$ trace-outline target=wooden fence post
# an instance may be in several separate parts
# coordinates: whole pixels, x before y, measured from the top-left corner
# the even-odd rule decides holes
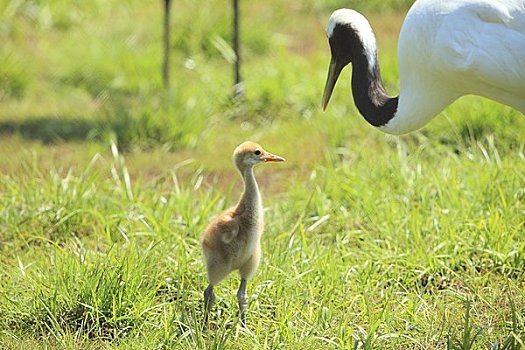
[[[163,84],[166,91],[170,91],[170,20],[171,4],[171,0],[164,0],[164,26],[163,30],[164,34],[163,38],[164,44],[164,50],[163,61],[162,74]]]
[[[234,70],[234,88],[233,86],[234,93],[234,97],[240,97],[244,96],[244,87],[242,82],[241,73],[241,61],[239,39],[239,7],[238,0],[233,0],[233,47],[235,55]]]

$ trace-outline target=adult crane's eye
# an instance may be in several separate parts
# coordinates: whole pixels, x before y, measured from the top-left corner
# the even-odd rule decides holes
[[[259,155],[261,154],[261,151],[257,149],[257,150],[254,151],[254,154],[258,156]]]

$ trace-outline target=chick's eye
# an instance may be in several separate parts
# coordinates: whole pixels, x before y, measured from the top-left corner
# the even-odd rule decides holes
[[[261,152],[260,150],[256,150],[255,149],[254,154],[258,156],[259,154],[260,156]]]

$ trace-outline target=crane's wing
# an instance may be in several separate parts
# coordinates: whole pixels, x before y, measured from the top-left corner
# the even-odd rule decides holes
[[[455,81],[471,93],[489,97],[508,103],[523,110],[525,109],[525,0],[479,0],[477,1],[456,1],[457,7],[449,13],[444,15],[435,36],[435,61],[437,66],[443,65],[446,71],[454,71],[457,75]]]
[[[228,212],[221,214],[217,219],[215,223],[216,224],[215,228],[218,232],[221,238],[224,243],[230,243],[238,235],[239,231],[239,223],[235,216],[234,212]]]

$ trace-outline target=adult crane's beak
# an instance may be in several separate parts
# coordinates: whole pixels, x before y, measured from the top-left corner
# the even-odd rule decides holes
[[[341,72],[344,67],[344,65],[338,62],[337,58],[332,55],[329,67],[327,79],[322,100],[322,109],[324,112],[328,104],[334,88],[338,78]]]
[[[285,161],[285,158],[281,157],[277,155],[271,154],[273,153],[266,152],[259,158],[265,162],[278,162]]]

